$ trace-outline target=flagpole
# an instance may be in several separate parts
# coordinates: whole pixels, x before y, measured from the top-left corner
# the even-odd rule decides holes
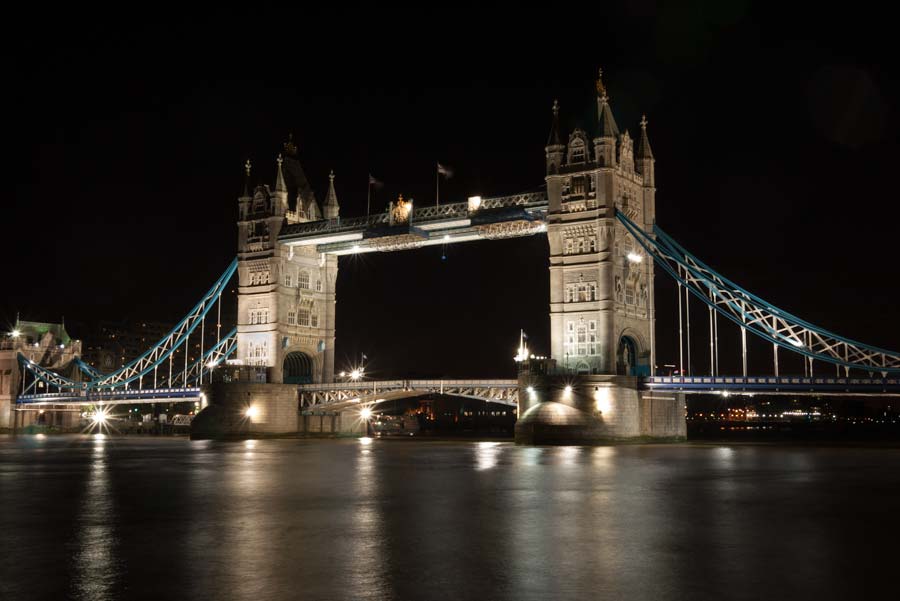
[[[371,215],[370,214],[370,203],[372,183],[372,177],[370,173],[369,175],[369,180],[367,190],[367,216]]]
[[[439,162],[438,165],[436,175],[436,206],[439,206],[439,187],[440,175],[440,171]]]

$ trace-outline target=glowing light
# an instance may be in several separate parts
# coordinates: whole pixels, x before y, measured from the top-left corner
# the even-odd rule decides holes
[[[362,370],[358,368],[356,368],[350,372],[350,378],[355,381],[360,379],[362,376]]]
[[[17,338],[19,337],[21,333],[18,329],[14,329],[10,334],[12,338]]]
[[[65,345],[64,344],[60,344],[59,347],[60,349],[64,349],[65,347]]]
[[[535,390],[532,386],[528,386],[527,389],[526,389],[529,394],[534,394]]]
[[[445,240],[450,240],[450,236],[449,234],[445,234],[443,238]]]
[[[564,389],[564,392],[567,394],[571,394],[572,390],[572,389],[571,385],[566,385]]]
[[[217,360],[210,360],[212,361],[208,362],[207,367],[208,369],[212,369],[216,367],[218,365],[219,361]]]
[[[632,251],[627,254],[627,260],[633,263],[638,263],[642,262],[643,258],[641,255],[633,251]]]
[[[97,409],[93,414],[91,418],[94,424],[99,426],[103,426],[106,422],[108,418],[108,414],[107,410],[101,409]]]
[[[359,245],[354,245],[352,248],[353,252],[358,252],[360,248]]]
[[[788,341],[791,344],[796,347],[802,347],[804,346],[802,342],[794,338],[789,338]]]
[[[342,371],[339,373],[339,377],[343,377],[342,378],[346,376],[346,372]]]
[[[479,209],[482,203],[482,198],[479,196],[473,196],[468,198],[468,207],[469,211],[475,211]]]
[[[370,437],[363,437],[359,439],[360,444],[365,445],[369,445],[372,443],[373,439]]]
[[[594,397],[597,411],[605,415],[609,414],[612,406],[610,390],[604,387],[602,388],[595,388]]]
[[[246,417],[252,420],[253,419],[258,415],[258,408],[255,406],[249,406],[244,412]]]
[[[360,410],[360,415],[363,420],[367,420],[371,418],[372,416],[372,409],[368,407],[364,408]]]

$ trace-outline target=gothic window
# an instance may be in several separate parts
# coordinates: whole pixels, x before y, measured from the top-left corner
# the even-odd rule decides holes
[[[596,320],[590,320],[589,323],[589,327],[590,331],[596,331]]]
[[[575,354],[579,356],[584,356],[588,354],[587,337],[586,328],[584,323],[580,323],[577,329],[577,333],[576,337],[577,343],[576,350]]]
[[[583,237],[579,237],[577,240],[577,251],[579,254],[584,252],[584,245],[585,241]]]
[[[302,271],[299,276],[299,287],[303,289],[310,289],[310,276],[308,272]]]
[[[321,292],[322,290],[322,283],[321,279],[317,279],[316,282],[316,290],[317,292]]]
[[[574,330],[574,323],[570,321],[570,322],[567,323],[567,328],[569,332],[573,332]]]
[[[591,252],[596,252],[596,237],[592,235],[588,240],[588,251]]]
[[[597,300],[597,286],[595,283],[591,283],[590,286],[590,300],[595,301]]]
[[[289,311],[287,315],[287,321],[288,325],[295,325],[296,323],[296,313],[293,311]]]
[[[578,195],[583,195],[585,192],[585,183],[583,177],[574,177],[573,180],[573,194]]]
[[[317,312],[313,311],[310,316],[310,323],[311,327],[318,327],[318,316]]]
[[[592,333],[589,336],[589,355],[593,355],[597,354],[596,349],[596,334]]]
[[[284,286],[289,287],[291,287],[293,283],[292,276],[289,274],[285,274],[284,276],[283,283],[284,281]]]
[[[310,310],[303,308],[299,309],[299,317],[298,321],[301,326],[310,326]]]
[[[635,304],[635,292],[634,285],[626,282],[625,291],[625,303],[631,305]]]
[[[566,302],[573,302],[573,286],[574,285],[570,284],[566,286]]]
[[[583,163],[585,156],[585,150],[583,146],[578,145],[572,149],[571,160],[572,163]]]
[[[565,249],[564,253],[567,254],[571,254],[574,252],[574,248],[573,239],[571,238],[566,238],[565,241]]]

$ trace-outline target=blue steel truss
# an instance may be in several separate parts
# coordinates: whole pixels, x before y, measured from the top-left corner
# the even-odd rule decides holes
[[[236,350],[237,342],[237,329],[235,328],[229,332],[214,346],[205,352],[203,356],[191,363],[187,370],[179,372],[172,380],[171,386],[178,386],[184,384],[185,380],[190,385],[195,383],[201,379],[201,375],[206,374],[226,360]]]
[[[809,358],[842,366],[847,370],[854,368],[884,375],[900,373],[900,354],[842,337],[793,315],[752,294],[721,275],[683,248],[660,228],[654,224],[654,238],[619,211],[615,216],[643,248],[666,272],[708,306],[746,330],[782,348]]]
[[[168,334],[142,355],[125,366],[108,374],[102,374],[79,360],[77,364],[80,370],[91,378],[86,381],[77,381],[60,375],[38,365],[20,353],[17,358],[21,366],[33,375],[36,381],[41,381],[58,389],[105,390],[124,387],[159,368],[174,352],[180,346],[184,345],[187,353],[187,341],[195,329],[199,326],[215,303],[220,300],[221,294],[237,269],[237,259],[234,259],[225,271],[194,307]],[[213,349],[223,350],[222,342]]]

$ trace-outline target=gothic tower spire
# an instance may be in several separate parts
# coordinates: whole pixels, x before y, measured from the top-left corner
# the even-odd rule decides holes
[[[339,213],[339,206],[334,186],[334,178],[335,178],[333,170],[329,173],[329,187],[324,208],[324,215],[326,219],[333,219],[338,217]]]
[[[596,83],[598,115],[598,126],[597,136],[594,140],[596,160],[601,167],[615,167],[616,151],[615,153],[616,141],[620,133],[612,113],[607,92],[602,80],[602,69],[599,69],[598,78]]]
[[[286,186],[282,167],[283,158],[281,154],[276,157],[277,169],[276,180],[274,194],[274,213],[280,215],[284,215],[288,209],[288,191]]]
[[[553,115],[551,128],[547,144],[545,148],[547,174],[557,173],[562,163],[565,151],[565,146],[561,140],[559,129],[559,105],[557,100],[554,100],[552,109]]]

